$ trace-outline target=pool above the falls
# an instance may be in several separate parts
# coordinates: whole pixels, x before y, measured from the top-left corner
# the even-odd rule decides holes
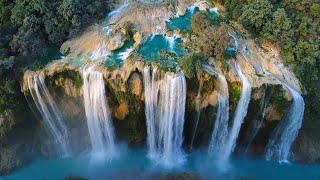
[[[148,60],[149,61],[158,61],[160,58],[160,52],[163,51],[170,53],[173,55],[177,56],[181,56],[183,54],[183,50],[181,48],[182,42],[181,38],[177,37],[172,37],[161,35],[153,35],[148,38],[141,46],[138,50],[138,54],[142,56]]]
[[[190,173],[208,179],[316,179],[320,177],[320,166],[316,166],[295,164],[280,164],[276,162],[269,162],[260,159],[258,160],[239,157],[232,159],[230,168],[226,172],[221,172],[215,165],[214,160],[208,158],[206,150],[205,152],[198,151],[193,152],[187,156],[187,160],[183,166],[169,170],[159,166],[155,162],[151,162],[146,155],[148,150],[144,149],[129,149],[122,151],[121,156],[114,160],[97,163],[90,162],[90,156],[86,155],[81,155],[76,157],[64,159],[51,159],[39,158],[28,165],[18,170],[7,176],[0,177],[1,180],[10,179],[18,180],[23,179],[63,179],[69,177],[78,177],[92,179],[155,179],[163,177],[168,174]]]

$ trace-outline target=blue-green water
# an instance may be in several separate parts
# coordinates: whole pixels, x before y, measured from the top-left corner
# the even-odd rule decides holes
[[[128,56],[133,50],[133,44],[136,43],[132,40],[128,40],[130,41],[125,41],[124,45],[121,48],[114,51],[113,51],[111,56],[106,57],[104,64],[105,66],[118,65],[125,61]]]
[[[43,67],[49,63],[55,60],[58,60],[64,58],[64,57],[63,53],[62,55],[59,48],[55,47],[51,47],[49,48],[44,48],[42,51],[41,55],[33,59],[33,63],[29,65],[29,68],[35,70],[33,69],[38,69]]]
[[[208,179],[259,179],[264,180],[275,179],[308,179],[308,180],[320,178],[320,166],[303,165],[295,164],[280,164],[276,162],[269,162],[259,159],[237,158],[233,158],[227,171],[221,172],[215,165],[215,161],[207,156],[207,151],[197,151],[187,155],[185,164],[183,166],[170,170],[158,166],[156,162],[152,162],[146,157],[147,151],[146,149],[128,149],[122,151],[119,157],[111,161],[96,163],[91,162],[88,155],[82,155],[77,157],[66,159],[49,159],[39,158],[21,169],[17,170],[8,176],[4,177],[0,177],[1,180],[10,180],[31,179],[35,180],[40,179],[46,179],[50,180],[63,179],[67,177],[80,177],[92,179],[150,179],[154,175],[163,174],[185,172],[196,173]]]
[[[199,8],[197,7],[192,11],[188,10],[184,16],[174,17],[176,18],[170,19],[170,20],[166,22],[167,29],[170,31],[175,31],[173,30],[179,29],[181,33],[182,32],[186,30],[191,30],[191,20],[194,14],[197,14],[195,13],[199,12]],[[209,9],[208,13],[209,17],[212,21],[215,24],[219,24],[218,21],[218,16],[214,11],[210,11]]]
[[[155,35],[150,37],[149,37],[145,43],[138,49],[138,54],[143,56],[146,60],[151,61],[158,61],[159,59],[159,52],[163,50],[164,51],[175,54],[177,56],[181,56],[183,52],[181,48],[182,41],[180,38],[176,37],[174,38],[172,46],[170,46],[170,43],[166,36],[160,35]]]
[[[167,29],[170,31],[173,31],[179,28],[182,33],[185,30],[191,30],[191,19],[194,14],[199,11],[199,8],[196,7],[194,11],[192,13],[189,9],[184,16],[177,17],[172,19],[169,20],[171,21],[166,22]]]

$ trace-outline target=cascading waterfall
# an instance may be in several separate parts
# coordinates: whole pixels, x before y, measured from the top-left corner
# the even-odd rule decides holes
[[[125,61],[131,54],[134,50],[134,48],[128,48],[126,51],[119,53],[118,57],[123,61]]]
[[[233,35],[229,33],[228,34],[234,41],[234,46],[228,49],[232,51],[237,51],[239,47],[239,43],[237,37],[236,39],[235,35]]]
[[[168,168],[184,163],[184,154],[181,148],[183,141],[183,132],[186,97],[186,80],[183,72],[176,74],[169,72],[165,74],[162,80],[156,69],[153,69],[152,78],[150,76],[150,68],[145,66],[144,73],[145,103],[146,108],[145,112],[147,120],[147,125],[148,139],[147,137],[149,152],[149,158]]]
[[[92,149],[91,151],[94,158],[101,158],[101,157],[110,159],[114,157],[115,153],[114,131],[110,112],[108,106],[105,94],[105,86],[103,77],[102,73],[94,70],[94,66],[85,66],[81,71],[83,79],[84,84],[83,85],[85,110]]]
[[[235,68],[236,70],[241,79],[242,83],[242,87],[240,100],[239,101],[234,115],[233,124],[230,129],[229,132],[227,140],[223,151],[225,152],[220,156],[221,162],[221,164],[225,166],[229,159],[229,158],[235,147],[237,138],[239,134],[241,126],[247,113],[248,106],[251,98],[251,91],[252,91],[250,83],[244,75],[239,67],[236,63]],[[226,167],[221,167],[224,168]]]
[[[40,74],[36,74],[28,78],[28,87],[31,95],[36,105],[44,120],[44,121],[48,128],[50,132],[53,136],[55,141],[62,156],[66,156],[70,155],[68,138],[68,131],[66,126],[63,120],[62,115],[56,104],[53,99],[48,90],[45,84],[44,79]]]
[[[165,38],[169,45],[170,51],[174,53],[174,51],[175,53],[174,48],[176,37],[175,36],[171,37],[172,36],[165,36]]]
[[[218,75],[219,84],[218,97],[217,95],[218,101],[218,109],[214,127],[209,145],[209,153],[212,154],[216,154],[217,156],[221,156],[221,153],[225,153],[223,151],[226,144],[225,145],[228,135],[228,131],[229,109],[229,99],[228,86],[226,78],[220,73],[213,70],[210,66],[204,65],[203,66],[204,70],[206,70],[209,74],[214,75]]]
[[[209,12],[214,13],[218,15],[219,15],[218,8],[216,7],[209,9]]]
[[[156,155],[157,151],[156,135],[158,134],[157,129],[156,118],[158,114],[157,114],[158,96],[159,85],[158,80],[158,76],[156,68],[154,70],[153,68],[152,79],[151,81],[150,70],[150,69],[147,65],[144,70],[144,80],[145,100],[145,113],[147,121],[147,131],[148,133],[147,140],[149,151],[149,157],[153,159]]]
[[[275,159],[281,162],[288,162],[290,157],[290,152],[291,146],[298,134],[300,128],[301,128],[304,112],[304,101],[301,95],[284,82],[281,83],[289,90],[293,97],[293,101],[289,111],[281,122],[277,126],[273,132],[270,138],[266,148],[266,160]]]
[[[110,17],[121,12],[121,11],[129,5],[129,1],[127,0],[126,0],[122,3],[124,4],[122,4],[117,8],[109,13],[108,12],[108,17]]]
[[[188,6],[188,10],[192,13],[190,14],[194,14],[195,12],[195,8],[196,10],[197,6],[198,8],[201,3],[206,3],[206,1],[199,1],[201,2],[197,2],[193,3],[189,8]]]

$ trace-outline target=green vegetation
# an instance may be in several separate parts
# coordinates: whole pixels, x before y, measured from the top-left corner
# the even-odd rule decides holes
[[[83,0],[50,0],[46,1],[40,0],[0,0],[0,115],[5,115],[5,112],[12,110],[18,111],[19,106],[24,107],[28,106],[22,93],[21,94],[20,82],[22,78],[24,68],[30,66],[37,68],[41,67],[43,61],[47,61],[52,54],[56,55],[62,42],[78,34],[90,23],[102,18],[108,10],[110,2],[102,0],[95,0],[91,1]],[[53,48],[55,51],[51,52]]]
[[[229,42],[230,36],[229,38],[228,32],[230,31],[230,27],[226,24],[222,22],[219,26],[215,26],[214,22],[210,18],[209,13],[205,11],[201,11],[197,13],[192,17],[191,24],[192,34],[196,36],[192,39],[192,43],[187,45],[194,51],[198,52],[202,52],[206,59],[213,56],[220,60],[224,60],[226,57],[226,51],[230,44]]]
[[[231,112],[233,112],[236,108],[241,96],[241,92],[242,84],[239,82],[229,82],[228,80],[229,94],[229,99]]]
[[[189,41],[184,44],[185,46],[191,53],[183,57],[180,61],[180,66],[183,70],[185,74],[188,78],[193,78],[197,72],[198,74],[202,64],[207,64],[209,57],[215,57],[219,61],[225,62],[229,57],[226,53],[227,48],[230,47],[230,38],[228,34],[231,30],[229,25],[222,23],[217,24],[215,19],[214,21],[209,13],[205,11],[200,11],[193,16],[191,20],[191,31],[189,35]]]
[[[216,0],[220,3],[225,6],[226,12],[226,19],[240,22],[247,29],[255,36],[261,39],[265,39],[277,45],[281,48],[281,54],[286,61],[294,70],[301,81],[306,93],[307,93],[304,98],[306,105],[305,118],[304,123],[319,124],[320,112],[320,95],[319,91],[320,87],[320,82],[319,78],[320,72],[320,52],[319,48],[320,42],[320,33],[319,29],[320,25],[320,5],[319,0],[310,0],[306,1],[300,0],[287,0],[283,1],[273,0]]]
[[[188,55],[183,57],[179,62],[180,64],[180,66],[184,72],[186,77],[190,79],[191,78],[195,77],[195,73],[197,73],[201,72],[201,65],[205,63],[206,59],[202,53],[192,53]]]

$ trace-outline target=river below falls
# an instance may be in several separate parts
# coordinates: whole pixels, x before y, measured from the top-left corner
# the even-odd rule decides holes
[[[214,159],[208,157],[207,151],[195,151],[186,155],[186,160],[183,166],[167,169],[158,165],[157,162],[150,161],[147,157],[147,149],[137,148],[123,149],[118,157],[112,160],[97,162],[93,162],[88,154],[85,154],[70,158],[56,159],[48,159],[40,157],[29,164],[13,172],[7,176],[0,177],[0,180],[7,180],[34,179],[32,180],[42,179],[53,180],[64,179],[68,177],[78,177],[92,179],[160,179],[169,174],[189,173],[198,175],[205,179],[274,179],[320,179],[320,166],[296,164],[283,164],[276,162],[266,161],[262,159],[252,159],[241,157],[233,157],[227,170],[223,171],[216,167]]]

